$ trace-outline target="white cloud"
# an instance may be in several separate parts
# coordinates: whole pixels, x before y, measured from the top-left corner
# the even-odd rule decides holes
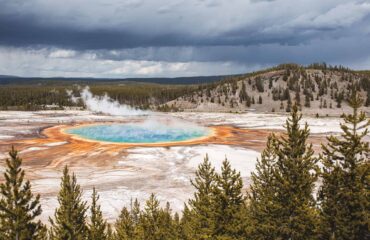
[[[76,54],[76,52],[72,50],[62,50],[58,49],[60,50],[51,51],[49,55],[50,58],[71,58],[75,56]]]
[[[68,50],[50,50],[46,49],[34,50],[19,48],[8,48],[0,47],[0,73],[10,75],[24,76],[28,77],[32,76],[39,77],[53,77],[57,76],[64,77],[100,77],[115,78],[138,77],[165,77],[188,76],[211,75],[218,75],[242,73],[261,68],[259,65],[247,65],[230,62],[198,62],[194,61],[186,62],[140,61],[142,60],[125,60],[115,61],[95,58],[93,53],[87,53],[75,54],[73,58],[66,57]]]

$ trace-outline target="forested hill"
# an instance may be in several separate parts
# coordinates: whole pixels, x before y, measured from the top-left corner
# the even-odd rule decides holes
[[[193,92],[180,97],[167,103],[164,108],[190,111],[233,112],[252,111],[275,112],[289,112],[294,101],[300,105],[303,112],[322,115],[337,115],[349,110],[347,101],[352,87],[356,88],[360,93],[365,102],[366,107],[365,110],[369,114],[370,106],[370,76],[367,71],[362,71],[356,72],[343,67],[335,67],[324,64],[313,64],[305,67],[294,64],[284,64],[276,67],[257,72],[234,77],[227,78],[222,81],[200,86]]]
[[[0,76],[0,110],[27,110],[60,109],[76,105],[67,94],[66,90],[72,90],[77,97],[82,87],[89,85],[93,94],[100,95],[108,94],[112,99],[138,108],[165,111],[196,111],[219,112],[242,112],[247,111],[270,112],[289,112],[294,101],[301,106],[303,113],[325,115],[338,115],[349,110],[347,101],[351,87],[355,87],[360,93],[366,104],[365,112],[370,113],[370,71],[355,71],[342,67],[334,67],[323,64],[314,64],[307,66],[302,66],[294,64],[285,64],[275,67],[256,72],[241,75],[227,76],[164,78],[134,79],[121,79],[57,78],[50,79],[30,78],[21,78],[9,76]],[[76,106],[83,107],[81,102]]]

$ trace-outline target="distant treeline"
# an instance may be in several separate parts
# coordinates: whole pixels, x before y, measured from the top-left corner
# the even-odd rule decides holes
[[[290,116],[285,123],[286,135],[271,135],[251,177],[251,185],[246,195],[243,192],[243,182],[239,172],[233,169],[227,159],[223,162],[220,174],[215,170],[207,156],[199,166],[191,183],[195,191],[193,197],[185,204],[182,214],[172,213],[169,203],[163,209],[153,193],[142,208],[136,199],[129,206],[123,207],[115,223],[110,225],[104,219],[99,202],[99,196],[94,187],[90,207],[82,198],[82,190],[74,174],[70,174],[69,169],[64,167],[55,214],[49,220],[49,227],[36,219],[41,215],[40,195],[33,196],[30,183],[24,179],[25,172],[21,168],[22,161],[13,148],[10,152],[11,159],[6,160],[5,182],[0,184],[0,239],[28,240],[32,239],[73,240],[143,240],[240,240],[245,239],[258,240],[271,239],[312,240],[321,239],[362,240],[369,239],[369,220],[370,208],[369,193],[370,165],[369,158],[370,154],[369,143],[364,138],[368,132],[369,121],[363,112],[358,111],[363,101],[353,93],[350,103],[354,113],[344,116],[341,136],[328,136],[328,143],[322,146],[322,153],[319,157],[315,156],[312,145],[307,142],[309,135],[309,126],[300,127],[301,116],[298,111],[297,104],[293,106]]]
[[[82,103],[73,103],[65,90],[72,90],[77,97],[80,91],[78,85],[63,85],[59,86],[51,85],[0,85],[0,110],[39,110],[52,108],[61,109],[65,106],[78,106],[83,107]],[[192,85],[170,85],[148,84],[89,84],[90,89],[93,94],[102,95],[106,93],[113,99],[118,101],[121,103],[126,104],[147,110],[151,105],[156,106],[194,91],[195,87]],[[80,87],[84,87],[86,85],[79,85]]]

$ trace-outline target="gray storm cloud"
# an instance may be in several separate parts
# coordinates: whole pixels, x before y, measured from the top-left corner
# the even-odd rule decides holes
[[[156,1],[132,0],[76,0],[58,1],[40,0],[14,1],[0,0],[0,63],[8,60],[9,56],[27,62],[27,55],[29,64],[18,64],[15,74],[49,76],[139,76],[144,74],[148,76],[185,75],[190,71],[189,67],[193,67],[192,74],[199,75],[210,75],[215,74],[209,69],[220,68],[226,74],[246,71],[283,62],[295,62],[306,64],[315,61],[326,61],[333,64],[342,64],[359,69],[370,63],[370,2],[365,0],[274,0],[187,0]],[[2,67],[0,74],[13,73],[12,67],[8,68]],[[58,61],[63,61],[67,69],[57,66]],[[104,69],[96,74],[93,69]],[[87,69],[82,72],[77,69],[82,67]],[[140,71],[140,67],[146,67],[144,71]]]

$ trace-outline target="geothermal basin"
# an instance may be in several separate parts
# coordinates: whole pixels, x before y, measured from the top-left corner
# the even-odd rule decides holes
[[[156,120],[143,116],[129,117],[101,115],[88,111],[65,111],[14,112],[8,111],[0,112],[0,172],[4,172],[5,160],[12,145],[19,151],[19,155],[23,160],[23,167],[26,171],[26,178],[31,180],[32,190],[41,195],[41,199],[43,211],[41,219],[47,223],[49,216],[53,216],[55,207],[58,205],[57,196],[60,186],[60,179],[63,167],[67,165],[76,174],[78,182],[83,190],[83,199],[89,203],[93,186],[98,190],[104,216],[110,223],[115,220],[123,206],[129,207],[131,199],[137,198],[143,205],[151,193],[155,193],[163,205],[168,201],[173,211],[181,211],[186,201],[192,196],[194,190],[189,181],[207,153],[213,166],[219,171],[223,160],[227,157],[233,167],[240,172],[247,189],[250,182],[250,174],[254,169],[257,157],[265,146],[267,137],[272,131],[280,135],[286,116],[281,115],[248,113],[242,114],[212,113],[168,113]],[[310,140],[314,145],[315,151],[319,149],[329,131],[338,133],[340,119],[334,118],[319,119],[315,118],[304,118],[310,125],[312,135]],[[4,178],[0,173],[0,181]]]

